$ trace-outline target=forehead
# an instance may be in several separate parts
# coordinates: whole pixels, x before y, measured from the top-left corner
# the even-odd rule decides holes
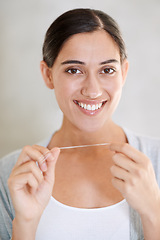
[[[109,59],[116,59],[120,62],[120,58],[119,49],[117,45],[110,35],[105,31],[103,30],[99,30],[94,32],[88,33],[82,33],[76,34],[69,38],[64,44],[57,58],[58,61],[63,61],[67,59],[76,59],[81,60],[85,62],[90,61],[94,62],[98,62],[103,61]]]

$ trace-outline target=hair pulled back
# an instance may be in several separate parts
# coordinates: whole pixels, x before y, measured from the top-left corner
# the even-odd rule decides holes
[[[61,15],[53,22],[49,28],[46,33],[44,42],[43,47],[43,59],[49,67],[52,67],[63,45],[68,38],[75,34],[89,32],[93,32],[97,30],[102,29],[106,31],[112,38],[116,43],[119,49],[121,62],[127,57],[125,46],[120,30],[118,25],[113,18],[112,18],[107,14],[99,10],[80,8],[82,9],[74,9],[66,12]]]

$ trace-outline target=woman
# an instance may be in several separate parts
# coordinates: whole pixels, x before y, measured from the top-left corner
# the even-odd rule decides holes
[[[33,240],[48,239],[109,239],[113,240],[120,239],[126,240],[133,239],[158,240],[160,236],[160,194],[158,174],[160,170],[158,163],[160,156],[159,147],[160,141],[138,136],[130,131],[123,129],[112,121],[112,115],[116,108],[119,101],[128,70],[127,56],[124,43],[117,25],[111,17],[100,11],[88,9],[76,9],[65,13],[55,20],[47,31],[43,47],[43,60],[40,65],[42,75],[47,87],[54,90],[58,104],[63,113],[63,122],[61,128],[48,140],[40,144],[32,146],[25,146],[21,152],[17,152],[6,157],[1,162],[2,175],[1,188],[1,212],[0,218],[3,225],[1,229],[2,239],[27,239]],[[77,146],[92,145],[87,147],[60,149],[62,147]],[[8,178],[9,191],[6,183]],[[95,145],[105,143],[106,145]],[[157,177],[156,181],[155,172]]]

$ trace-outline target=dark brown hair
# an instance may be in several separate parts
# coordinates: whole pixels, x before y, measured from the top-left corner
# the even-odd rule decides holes
[[[116,21],[107,14],[99,10],[90,9],[86,9],[80,8],[82,9],[76,9],[68,11],[59,16],[51,25],[47,31],[45,37],[43,48],[43,59],[49,67],[52,67],[56,58],[58,55],[63,45],[68,38],[75,34],[95,31],[101,29],[105,30],[115,41],[119,49],[121,62],[127,57],[126,51],[125,44],[121,35],[121,33],[117,24]]]

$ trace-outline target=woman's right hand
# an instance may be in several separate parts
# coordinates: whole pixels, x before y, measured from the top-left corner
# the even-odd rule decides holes
[[[59,148],[54,148],[51,150],[41,146],[35,145],[33,146],[28,146],[24,147],[12,171],[8,180],[8,184],[11,196],[12,201],[15,211],[15,221],[20,223],[24,222],[33,222],[38,224],[41,216],[51,197],[55,178],[55,166],[60,152]]]

